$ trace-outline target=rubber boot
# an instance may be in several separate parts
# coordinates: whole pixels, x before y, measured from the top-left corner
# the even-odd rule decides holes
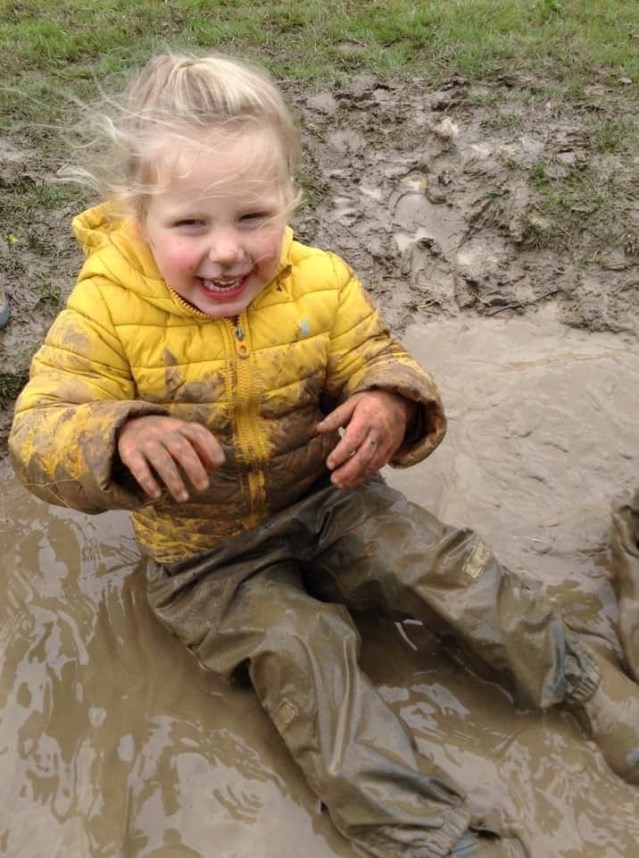
[[[594,657],[601,674],[601,680],[592,696],[571,708],[579,721],[598,746],[611,769],[620,777],[629,783],[639,785],[639,686],[634,682],[607,658],[593,650]]]

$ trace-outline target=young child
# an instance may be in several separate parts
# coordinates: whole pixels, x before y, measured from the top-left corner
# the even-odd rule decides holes
[[[445,419],[435,382],[393,339],[351,269],[334,254],[298,244],[287,224],[299,196],[293,179],[299,137],[280,93],[264,73],[242,62],[215,56],[198,59],[166,55],[154,58],[125,92],[119,115],[103,124],[110,135],[110,158],[101,153],[103,204],[77,217],[73,228],[88,257],[68,302],[33,360],[31,378],[17,404],[10,446],[17,472],[29,489],[46,501],[93,513],[113,508],[129,508],[141,548],[148,556],[148,597],[154,612],[210,670],[229,680],[247,674],[263,707],[338,828],[362,854],[376,856],[514,855],[505,840],[484,835],[472,819],[460,790],[444,773],[418,756],[413,740],[358,666],[358,635],[348,610],[374,609],[394,619],[415,617],[442,636],[453,636],[509,683],[524,704],[569,706],[581,717],[614,771],[639,784],[639,691],[629,678],[579,641],[536,591],[498,565],[487,546],[474,532],[448,527],[386,485],[377,473],[384,465],[409,466],[426,457],[444,438]]]

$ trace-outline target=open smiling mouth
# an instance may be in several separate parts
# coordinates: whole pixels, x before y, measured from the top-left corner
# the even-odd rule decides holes
[[[245,282],[248,275],[244,275],[233,279],[221,280],[215,280],[198,277],[198,281],[208,294],[216,296],[226,296],[231,295],[241,290]]]

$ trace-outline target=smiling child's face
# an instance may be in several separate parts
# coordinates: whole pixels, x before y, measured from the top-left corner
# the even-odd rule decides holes
[[[168,151],[173,176],[159,192],[148,196],[141,219],[142,232],[150,246],[159,271],[169,286],[189,304],[211,317],[233,317],[243,311],[273,279],[279,266],[286,220],[286,206],[283,192],[282,167],[272,153],[278,142],[274,133],[264,129],[253,129],[241,134],[220,135],[214,146],[183,143],[177,159]]]

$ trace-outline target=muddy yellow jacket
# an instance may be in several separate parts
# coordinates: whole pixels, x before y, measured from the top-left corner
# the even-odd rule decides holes
[[[444,436],[445,421],[437,389],[431,377],[394,341],[351,269],[336,255],[299,244],[288,230],[277,276],[237,319],[212,319],[186,303],[163,282],[149,250],[130,221],[110,222],[106,207],[96,207],[75,219],[73,228],[88,257],[68,301],[33,360],[30,380],[18,399],[9,445],[17,473],[32,492],[49,502],[95,513],[114,508],[130,508],[136,533],[143,550],[161,562],[173,562],[195,556],[302,497],[325,471],[325,459],[338,438],[316,435],[314,428],[323,415],[355,392],[377,387],[397,392],[421,404],[417,430],[400,450],[393,465],[410,465],[429,454]],[[206,425],[222,445],[227,461],[211,478],[210,489],[180,506],[167,495],[155,503],[147,500],[117,458],[117,429],[133,415],[163,413]]]

